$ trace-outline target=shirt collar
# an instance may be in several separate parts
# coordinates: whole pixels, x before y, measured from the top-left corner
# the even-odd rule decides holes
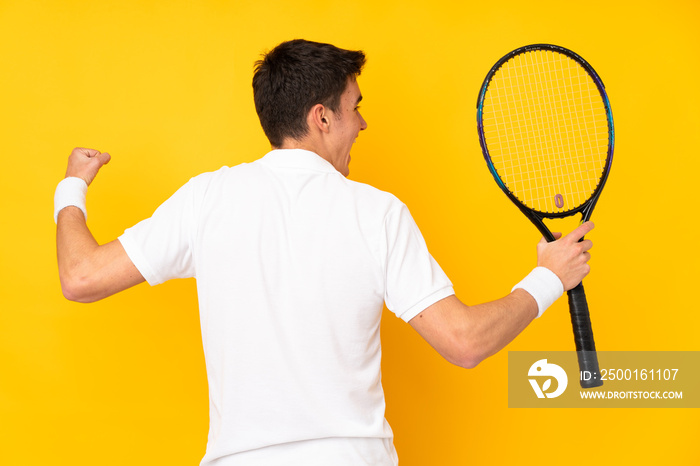
[[[313,152],[302,149],[276,149],[267,153],[261,160],[265,164],[275,167],[284,168],[298,168],[333,173],[339,173],[332,164],[317,154]]]

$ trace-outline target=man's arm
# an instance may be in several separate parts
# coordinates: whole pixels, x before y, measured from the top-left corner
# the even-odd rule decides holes
[[[116,240],[102,245],[98,244],[88,229],[83,213],[78,207],[68,206],[59,211],[57,219],[57,254],[59,275],[64,296],[69,300],[81,302],[93,302],[111,295],[144,281],[143,277],[130,260],[120,242]],[[90,186],[100,168],[110,160],[109,154],[90,149],[77,148],[73,150],[69,158],[66,177],[80,177]]]
[[[538,304],[528,292],[522,289],[517,289],[499,300],[473,306],[466,306],[454,295],[437,302],[424,310],[409,322],[416,331],[448,361],[462,367],[473,368],[483,360],[499,351],[523,331],[538,314]],[[588,262],[590,255],[587,251],[593,246],[590,240],[578,241],[593,228],[593,223],[587,222],[562,239],[560,234],[556,234],[557,241],[548,244],[544,239],[538,244],[538,266],[546,267],[558,276],[565,290],[575,287],[591,271]]]

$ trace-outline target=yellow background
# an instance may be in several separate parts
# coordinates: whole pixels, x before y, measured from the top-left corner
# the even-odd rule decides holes
[[[144,284],[91,306],[63,300],[56,272],[52,196],[73,146],[94,147],[114,155],[89,191],[89,225],[99,242],[107,242],[150,213],[192,175],[260,157],[269,148],[255,116],[251,88],[252,67],[259,54],[286,39],[302,37],[365,50],[369,61],[360,80],[363,114],[369,125],[354,147],[351,178],[394,193],[409,206],[433,253],[455,284],[458,296],[472,304],[502,296],[533,267],[537,232],[497,188],[482,158],[476,133],[475,102],[484,75],[500,56],[519,46],[543,41],[568,47],[586,58],[601,75],[610,94],[618,142],[611,176],[595,213],[593,271],[586,282],[598,347],[602,350],[699,350],[698,267],[696,212],[699,132],[700,7],[696,1],[483,2],[403,1],[116,1],[0,1],[0,95],[2,158],[0,193],[3,218],[0,239],[0,465],[194,465],[204,453],[208,422],[206,385],[193,280],[178,281],[151,288]],[[602,464],[698,464],[698,411],[690,409],[527,410],[507,409],[507,353],[502,352],[469,371],[448,365],[406,325],[389,314],[384,320],[384,383],[401,465],[564,464],[587,460]],[[570,350],[573,346],[566,302],[562,299],[512,343],[507,350]]]

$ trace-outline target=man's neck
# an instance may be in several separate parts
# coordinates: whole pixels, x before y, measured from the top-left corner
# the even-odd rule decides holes
[[[324,152],[320,146],[307,138],[303,140],[285,139],[280,147],[273,147],[273,149],[300,149],[305,150],[316,153],[316,154],[330,162],[327,157],[324,156]]]

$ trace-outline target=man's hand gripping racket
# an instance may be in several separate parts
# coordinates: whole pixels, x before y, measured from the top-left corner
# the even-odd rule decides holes
[[[566,217],[580,213],[582,225],[561,241],[580,241],[581,251],[573,251],[587,261],[587,251],[591,244],[582,238],[592,226],[588,221],[608,176],[614,148],[614,130],[611,109],[603,83],[590,65],[573,51],[554,45],[536,44],[519,48],[502,57],[489,71],[480,90],[477,106],[478,131],[483,154],[494,178],[502,190],[539,230],[547,241],[555,241],[556,237],[543,222],[545,218],[553,219]],[[568,292],[571,316],[580,370],[600,375],[586,297],[582,283],[570,283],[565,271],[559,276]],[[583,389],[602,385],[600,377],[580,381]]]
[[[564,237],[559,233],[553,233],[554,237],[559,241],[549,242],[544,238],[537,245],[538,266],[543,266],[554,272],[560,279],[566,291],[575,288],[590,271],[588,263],[590,256],[588,252],[593,246],[592,241],[583,239],[594,227],[593,223],[589,221],[581,225]]]

